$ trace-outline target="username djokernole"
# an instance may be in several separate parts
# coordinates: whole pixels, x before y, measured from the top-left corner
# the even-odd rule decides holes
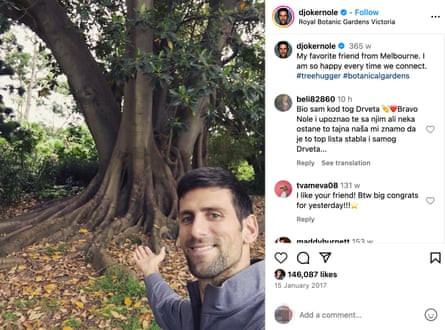
[[[307,9],[302,9],[298,11],[298,14],[303,17],[308,16],[337,16],[339,12],[337,11],[339,10],[331,9],[327,10]]]
[[[316,44],[308,42],[301,42],[296,45],[296,49],[304,50],[305,49],[336,49],[336,47],[335,43]]]

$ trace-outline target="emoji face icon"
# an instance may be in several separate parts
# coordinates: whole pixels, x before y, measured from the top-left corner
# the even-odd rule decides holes
[[[426,310],[424,315],[427,321],[432,321],[436,320],[438,315],[436,310],[432,308],[430,308]]]

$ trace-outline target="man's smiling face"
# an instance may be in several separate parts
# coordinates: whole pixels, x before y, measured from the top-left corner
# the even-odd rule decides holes
[[[288,53],[288,48],[287,44],[286,44],[283,43],[278,46],[279,56],[281,58],[286,58]]]
[[[217,278],[224,280],[248,266],[250,257],[246,254],[246,250],[242,227],[233,205],[231,190],[217,187],[209,188],[199,188],[189,191],[180,199],[179,208],[179,236],[191,273],[199,279],[213,279]]]
[[[285,10],[280,10],[278,13],[278,17],[280,25],[286,25],[288,20],[288,12]]]

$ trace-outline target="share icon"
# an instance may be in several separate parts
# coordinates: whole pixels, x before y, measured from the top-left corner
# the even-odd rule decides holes
[[[324,261],[324,263],[328,263],[327,262],[329,259],[332,253],[330,252],[319,252],[319,253],[322,257]]]

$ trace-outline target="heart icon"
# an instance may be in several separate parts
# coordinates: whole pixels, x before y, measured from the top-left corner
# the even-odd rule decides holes
[[[283,252],[276,252],[274,256],[276,260],[280,263],[282,263],[286,260],[288,256],[287,253]]]
[[[391,104],[390,109],[392,112],[396,112],[397,110],[397,106],[396,105],[392,105]]]
[[[431,205],[435,202],[435,198],[433,197],[428,197],[427,196],[426,201],[429,205]]]
[[[435,126],[431,125],[427,125],[429,126],[426,126],[426,129],[428,133],[432,133],[435,129]]]

